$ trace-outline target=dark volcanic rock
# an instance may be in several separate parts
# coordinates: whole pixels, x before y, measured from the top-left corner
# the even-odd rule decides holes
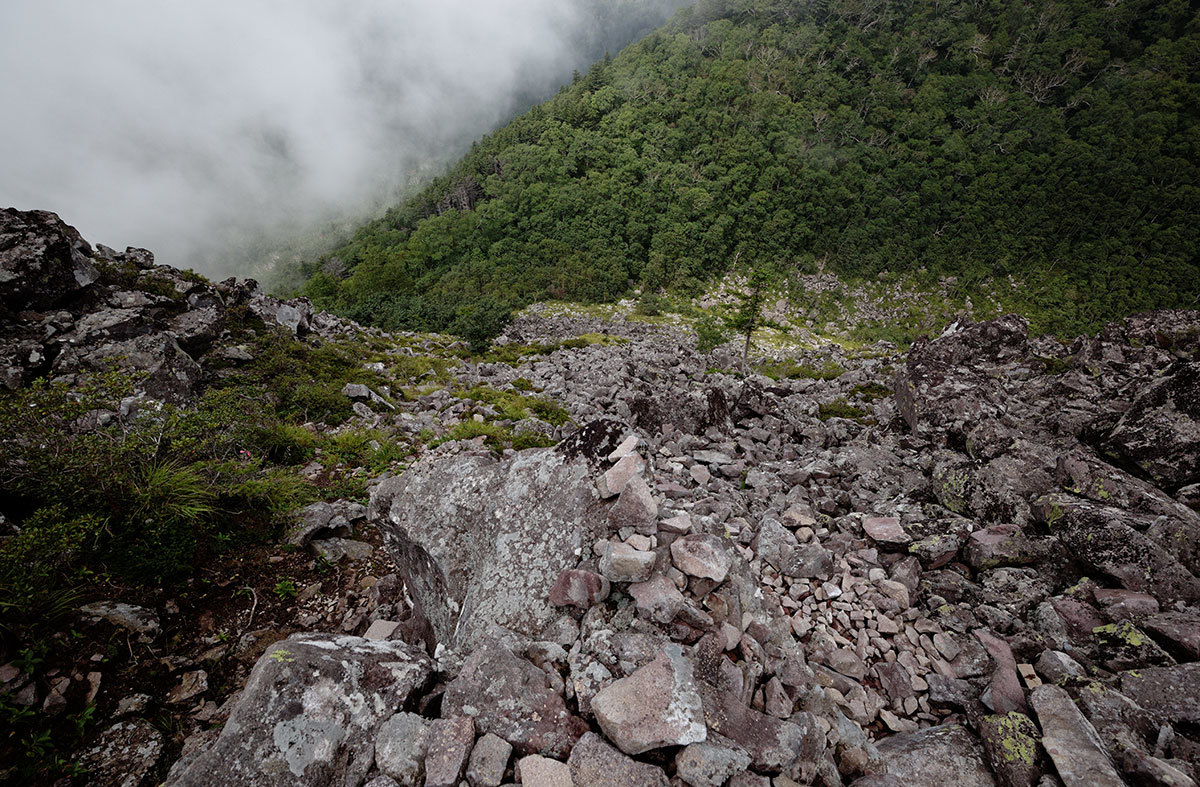
[[[1104,445],[1135,465],[1164,487],[1174,489],[1200,481],[1200,362],[1179,361],[1168,370],[1165,377],[1140,394],[1104,440]]]
[[[1036,506],[1040,518],[1049,524],[1051,532],[1075,558],[1093,570],[1114,578],[1126,589],[1149,593],[1164,604],[1179,600],[1195,601],[1200,598],[1200,581],[1162,545],[1128,524],[1137,520],[1136,514],[1065,495],[1055,494],[1040,499]]]
[[[74,228],[67,225],[55,214],[45,211],[23,211],[7,208],[0,211],[0,304],[13,311],[46,309],[59,305],[99,279],[99,273],[90,260],[94,251]]]
[[[996,417],[1005,411],[1003,389],[999,380],[985,373],[984,366],[1022,357],[1027,350],[1028,326],[1025,320],[1015,315],[1008,315],[988,322],[973,324],[962,321],[952,324],[940,337],[931,341],[919,339],[910,350],[906,367],[898,372],[895,385],[896,403],[909,428],[916,432],[938,431],[963,445],[968,435],[984,419]]]

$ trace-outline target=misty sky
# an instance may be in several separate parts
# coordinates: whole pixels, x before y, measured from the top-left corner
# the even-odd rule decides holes
[[[446,156],[497,125],[530,97],[567,81],[580,58],[579,33],[588,20],[576,0],[210,0],[189,4],[148,0],[4,0],[0,14],[0,207],[53,209],[94,243],[151,248],[162,262],[217,272],[229,249],[266,236],[278,238],[322,220],[359,215],[379,205],[435,158]]]

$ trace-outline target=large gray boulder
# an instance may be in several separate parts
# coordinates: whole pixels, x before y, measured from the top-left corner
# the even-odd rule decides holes
[[[430,658],[400,641],[380,641],[326,634],[297,634],[268,648],[256,664],[219,738],[168,783],[188,787],[227,787],[234,785],[316,785],[361,783],[374,760],[374,745],[381,726],[427,685],[433,671]]]
[[[67,347],[55,361],[54,368],[58,373],[85,372],[105,372],[115,364],[119,369],[142,373],[136,380],[136,390],[156,399],[173,403],[184,403],[195,393],[203,377],[203,368],[184,351],[169,333],[161,332],[138,336],[134,338],[90,347]]]
[[[384,481],[370,498],[369,517],[381,527],[386,543],[403,572],[415,604],[430,623],[438,641],[453,646],[471,646],[494,624],[533,637],[559,616],[549,598],[561,571],[575,567],[585,547],[590,548],[605,526],[589,467],[583,459],[570,459],[556,449],[534,449],[500,461],[483,452],[425,458],[400,477]]]
[[[985,764],[985,755],[982,743],[960,724],[948,724],[915,732],[884,738],[877,746],[886,768],[886,773],[908,787],[941,787],[950,783],[960,787],[993,787],[995,780]]]

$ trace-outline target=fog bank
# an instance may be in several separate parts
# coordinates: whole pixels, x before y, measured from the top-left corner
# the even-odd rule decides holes
[[[7,116],[0,124],[0,206],[53,209],[95,243],[150,247],[161,262],[224,274],[249,246],[262,247],[328,222],[362,215],[396,196],[399,189],[559,84],[636,26],[659,21],[680,1],[658,0],[357,0],[351,4],[302,0],[208,0],[201,5],[125,0],[109,2],[16,0],[0,5],[0,104]],[[618,20],[634,4],[642,17]]]

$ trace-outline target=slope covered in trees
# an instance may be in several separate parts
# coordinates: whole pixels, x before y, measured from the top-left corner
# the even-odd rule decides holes
[[[824,267],[851,278],[905,270],[971,282],[1013,275],[1014,305],[1036,315],[1044,328],[1070,333],[1114,316],[1150,307],[1195,306],[1200,290],[1197,251],[1200,245],[1200,16],[1186,0],[1121,1],[881,0],[705,0],[678,13],[670,24],[594,67],[554,97],[476,144],[446,176],[358,232],[350,242],[310,268],[305,292],[320,305],[387,326],[461,330],[476,315],[550,296],[593,301],[614,297],[635,284],[688,290],[737,264],[766,262],[785,271]]]

